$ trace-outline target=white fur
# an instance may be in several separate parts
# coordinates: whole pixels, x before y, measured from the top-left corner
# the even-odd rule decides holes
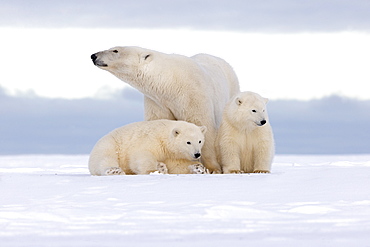
[[[189,166],[195,164],[199,164],[199,158],[196,154],[201,154],[201,150],[204,143],[204,134],[206,131],[206,126],[199,127],[193,124],[182,121],[160,120],[154,120],[152,121],[136,122],[116,129],[103,137],[96,143],[90,155],[89,162],[89,170],[92,175],[113,175],[136,174],[148,174],[155,171],[159,171],[162,173],[191,173]]]
[[[217,138],[218,148],[218,158],[221,164],[224,173],[249,173],[254,172],[259,173],[269,173],[271,170],[271,165],[274,154],[274,142],[272,130],[270,125],[266,108],[266,104],[268,100],[253,92],[243,92],[231,99],[225,108],[221,125]],[[261,126],[261,121],[267,122]]]
[[[220,58],[205,54],[200,54],[190,57],[173,54],[166,54],[138,47],[115,47],[108,50],[96,53],[94,61],[95,65],[111,73],[140,91],[144,94],[145,114],[145,120],[167,119],[174,120],[181,120],[193,123],[200,126],[206,126],[208,130],[206,134],[206,141],[203,151],[202,161],[211,172],[220,173],[221,169],[216,159],[215,142],[217,131],[221,121],[223,108],[231,97],[239,92],[239,84],[236,76],[230,65]]]

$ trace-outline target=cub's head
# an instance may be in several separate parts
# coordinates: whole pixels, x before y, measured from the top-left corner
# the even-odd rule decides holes
[[[180,159],[197,160],[201,157],[201,150],[204,144],[205,140],[204,134],[205,134],[207,129],[204,125],[200,127],[193,124],[181,121],[177,121],[178,124],[171,131],[169,140],[169,149],[172,154],[176,158]]]
[[[258,127],[263,126],[268,123],[268,116],[266,106],[268,99],[260,96],[259,94],[251,92],[242,92],[233,98],[230,102],[226,111],[228,115],[229,120],[236,123],[239,127],[243,127],[251,129]]]
[[[125,47],[114,47],[110,49],[92,54],[91,58],[95,66],[108,71],[116,75],[119,74],[135,73],[138,68],[142,65],[149,63],[153,57],[153,51],[138,47],[129,46]]]

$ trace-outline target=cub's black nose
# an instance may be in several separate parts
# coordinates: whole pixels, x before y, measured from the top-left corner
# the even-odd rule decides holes
[[[91,58],[94,62],[97,58],[96,54],[92,54],[91,57]]]
[[[199,153],[195,153],[194,156],[197,160],[199,157],[201,157],[201,154]]]
[[[262,120],[260,123],[262,127],[264,124],[266,124],[267,121],[266,120]]]

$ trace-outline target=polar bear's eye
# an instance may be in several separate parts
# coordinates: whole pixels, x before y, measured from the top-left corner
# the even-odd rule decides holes
[[[187,142],[188,145],[191,145],[191,142]]]
[[[252,112],[256,113],[256,110],[252,110]]]
[[[202,142],[200,139],[199,144]]]
[[[114,50],[111,52],[118,53],[118,50]]]

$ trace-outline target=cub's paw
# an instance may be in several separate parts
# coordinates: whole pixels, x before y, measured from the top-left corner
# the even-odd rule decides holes
[[[125,175],[125,173],[121,168],[117,167],[110,167],[112,168],[108,168],[105,172],[105,175]]]
[[[191,174],[210,174],[209,170],[203,165],[199,163],[197,164],[189,165],[189,169]]]
[[[166,164],[162,163],[163,162],[158,162],[157,167],[158,172],[161,174],[168,174],[168,170]]]
[[[254,170],[253,173],[270,173],[270,171],[268,170]]]

